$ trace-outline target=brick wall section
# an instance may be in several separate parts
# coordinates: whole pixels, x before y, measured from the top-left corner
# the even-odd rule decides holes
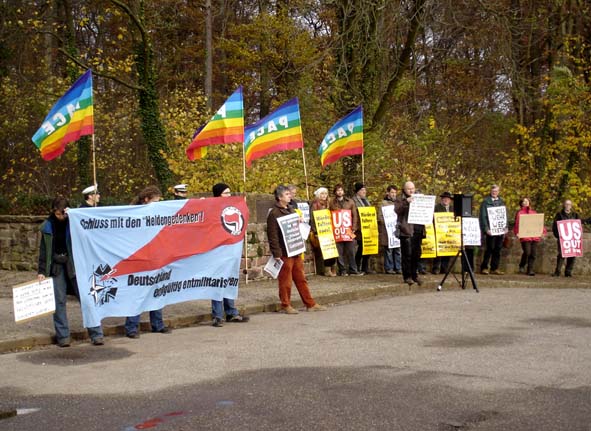
[[[45,217],[41,216],[13,216],[1,215],[0,220],[0,269],[6,270],[27,271],[36,270],[40,237],[39,228]],[[249,280],[266,278],[263,268],[270,256],[266,235],[265,213],[272,203],[271,197],[263,195],[264,199],[257,200],[249,198],[249,206],[251,213],[251,217],[247,232],[247,259],[242,260],[242,278],[246,262]],[[553,273],[556,261],[556,241],[550,233],[538,247],[538,256],[535,269],[537,273]],[[517,273],[521,252],[521,248],[518,240],[514,240],[511,249],[503,249],[501,263],[501,268],[508,273]],[[583,257],[577,259],[574,272],[581,275],[591,275],[591,253],[587,252]],[[306,273],[310,274],[314,272],[314,257],[308,248],[304,263]],[[382,256],[376,256],[371,259],[375,268],[378,272],[382,267]],[[591,233],[584,233],[584,250],[588,250],[591,245]],[[474,260],[479,261],[478,254]]]

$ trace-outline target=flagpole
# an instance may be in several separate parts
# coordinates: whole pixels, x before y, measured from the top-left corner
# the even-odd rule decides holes
[[[248,224],[246,228],[244,240],[244,264],[245,284],[248,284],[248,244],[247,246],[248,238]],[[245,156],[245,152],[244,143],[242,143],[242,152],[243,158],[242,156],[243,172],[243,183],[244,197],[245,203],[247,202],[246,185],[246,173]]]
[[[364,176],[365,178],[364,169],[364,155],[363,151],[361,155],[362,157],[362,183],[365,183],[365,180]]]
[[[99,191],[98,190],[98,187],[96,173],[96,166],[95,145],[95,135],[93,132],[91,141],[92,145],[92,154],[93,174],[93,183],[95,187],[95,192]]]
[[[303,164],[305,179],[306,190],[307,196],[307,201],[310,201],[309,189],[308,182],[307,172],[305,155],[304,148],[302,145],[302,152]]]

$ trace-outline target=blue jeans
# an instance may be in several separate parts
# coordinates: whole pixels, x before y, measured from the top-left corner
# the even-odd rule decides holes
[[[401,253],[399,247],[395,248],[390,248],[384,247],[384,271],[401,271]]]
[[[163,320],[162,309],[150,311],[150,318],[151,328],[153,332],[158,332],[165,327]],[[125,323],[125,329],[126,335],[134,334],[139,332],[140,315],[135,316],[127,317]]]
[[[66,268],[63,264],[59,274],[53,276],[54,292],[56,308],[53,315],[53,319],[57,342],[64,341],[70,337],[70,332],[68,323],[66,306],[67,302],[67,293]],[[88,333],[91,340],[103,336],[101,325],[96,327],[87,328]]]
[[[217,301],[213,300],[211,301],[212,309],[212,318],[224,319],[224,311],[227,316],[234,316],[239,314],[238,310],[235,307],[235,303],[233,299],[225,298],[224,297],[223,301]]]

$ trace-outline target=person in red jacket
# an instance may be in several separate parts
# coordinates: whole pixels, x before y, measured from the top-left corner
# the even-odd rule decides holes
[[[521,258],[519,266],[519,273],[526,273],[531,276],[535,276],[534,265],[536,257],[536,252],[538,241],[539,243],[542,237],[519,237],[523,252]],[[529,198],[525,197],[520,200],[520,210],[516,213],[514,229],[515,236],[519,236],[519,223],[522,215],[536,214],[536,211],[531,208]],[[544,226],[542,236],[546,235],[546,230]]]

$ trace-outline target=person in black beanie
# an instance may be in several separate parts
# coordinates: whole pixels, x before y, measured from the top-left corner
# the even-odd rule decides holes
[[[226,322],[237,323],[245,323],[249,321],[249,317],[240,315],[238,310],[236,309],[234,300],[229,298],[225,298],[221,301],[211,300],[212,310],[212,323],[214,327],[223,327],[224,313],[226,317]],[[229,186],[224,183],[217,183],[212,188],[213,197],[227,197],[231,196],[231,191]]]

